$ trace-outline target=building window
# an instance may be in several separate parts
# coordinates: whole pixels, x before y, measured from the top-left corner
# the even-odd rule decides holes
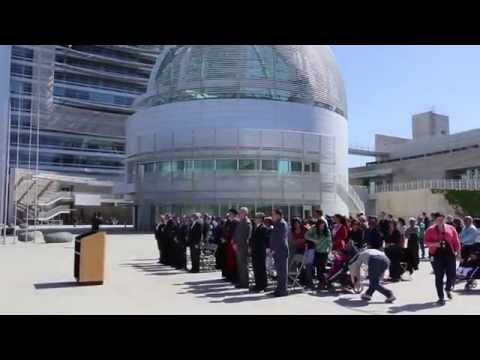
[[[253,159],[240,159],[239,162],[239,169],[240,171],[251,170],[256,170],[258,169],[257,160]]]
[[[166,175],[170,173],[172,168],[171,163],[170,161],[159,161],[161,162],[157,162],[157,172],[158,172],[162,175]]]
[[[175,172],[184,173],[191,172],[193,169],[193,161],[191,160],[180,160],[178,161],[172,161],[172,171]]]
[[[145,173],[155,172],[166,175],[172,172],[176,174],[187,173],[194,171],[203,171],[208,172],[215,171],[262,171],[275,172],[279,174],[302,173],[302,161],[296,160],[278,159],[264,159],[260,160],[254,159],[205,159],[201,160],[187,160],[161,161],[154,163],[145,163]],[[306,173],[320,173],[320,166],[319,162],[306,161],[303,165],[303,171]]]
[[[236,171],[237,169],[237,160],[235,159],[223,159],[219,160],[216,160],[216,170],[221,171]]]
[[[284,174],[289,172],[289,161],[287,160],[282,160],[278,161],[278,171],[280,174]]]
[[[293,172],[301,172],[302,170],[302,162],[300,161],[291,161],[290,164],[290,171]]]
[[[194,163],[194,170],[197,171],[213,171],[214,169],[214,160],[195,160]]]
[[[278,169],[278,160],[262,160],[262,170],[269,171],[277,171]]]
[[[146,163],[148,164],[144,164],[144,172],[147,173],[153,173],[154,171],[154,163]]]
[[[319,163],[317,162],[305,162],[304,167],[304,171],[307,172],[313,172],[318,173],[319,171]]]

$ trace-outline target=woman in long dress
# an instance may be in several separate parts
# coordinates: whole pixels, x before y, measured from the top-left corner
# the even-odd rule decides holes
[[[237,222],[234,218],[234,215],[231,210],[227,215],[227,219],[224,226],[223,231],[223,238],[225,242],[224,252],[225,260],[224,269],[224,273],[226,280],[236,284],[237,276],[236,256],[233,244],[233,236],[235,228]]]

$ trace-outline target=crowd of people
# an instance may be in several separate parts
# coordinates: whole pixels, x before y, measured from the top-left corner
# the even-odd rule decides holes
[[[368,266],[369,289],[360,297],[366,301],[370,300],[374,292],[378,291],[386,297],[386,302],[392,303],[396,298],[391,290],[384,287],[385,283],[401,281],[405,271],[412,275],[419,267],[420,259],[430,259],[434,273],[439,306],[445,304],[445,294],[451,299],[456,273],[456,257],[466,259],[470,254],[472,246],[480,240],[479,230],[480,220],[467,216],[463,218],[444,215],[440,213],[422,214],[407,220],[382,212],[378,217],[361,215],[347,217],[337,214],[333,216],[324,215],[322,210],[315,210],[313,216],[303,219],[295,217],[288,224],[281,209],[275,209],[271,214],[257,213],[250,220],[248,208],[242,207],[238,209],[230,209],[223,218],[198,213],[180,217],[162,214],[155,228],[155,235],[160,255],[159,263],[181,269],[187,269],[187,248],[190,248],[191,273],[199,273],[201,252],[203,244],[214,244],[216,249],[215,255],[216,269],[221,270],[222,278],[240,288],[249,289],[253,292],[263,292],[267,290],[269,279],[269,267],[273,267],[277,286],[272,294],[277,297],[288,295],[289,268],[293,255],[303,255],[303,265],[299,277],[301,285],[307,288],[320,290],[325,289],[329,271],[335,271],[336,263],[346,262],[349,246],[358,249],[356,256],[348,262],[348,269],[352,280],[351,287],[360,280],[360,269],[363,264]],[[327,269],[327,262],[333,258],[333,269]],[[253,280],[249,273],[249,260],[253,269]],[[384,274],[388,268],[389,279],[384,279]],[[444,276],[447,283],[444,288]]]

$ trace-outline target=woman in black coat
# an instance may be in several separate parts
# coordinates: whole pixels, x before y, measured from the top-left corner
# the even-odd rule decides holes
[[[394,220],[389,220],[389,229],[387,239],[389,239],[385,241],[385,255],[389,258],[390,262],[389,270],[391,282],[396,282],[400,281],[403,270],[401,266],[401,262],[404,256],[404,250],[401,245],[402,245],[402,236],[400,232],[397,227],[397,222]]]
[[[269,243],[270,230],[264,223],[265,214],[261,213],[257,213],[255,219],[255,225],[250,241],[251,252],[253,269],[255,282],[255,285],[251,291],[258,292],[265,291],[267,287],[266,254],[267,249],[269,246],[268,241]]]

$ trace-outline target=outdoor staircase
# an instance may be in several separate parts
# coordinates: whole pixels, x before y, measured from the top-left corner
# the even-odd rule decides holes
[[[353,187],[349,185],[347,190],[342,184],[337,183],[337,193],[340,197],[345,203],[348,207],[350,213],[352,214],[365,213],[365,205],[358,195]]]
[[[74,200],[73,195],[69,192],[59,191],[59,182],[48,178],[38,177],[34,179],[28,174],[19,174],[21,175],[17,183],[16,193],[17,209],[17,217],[20,222],[29,222],[36,218],[37,221],[44,222],[54,219],[58,215],[71,213],[71,208]]]

